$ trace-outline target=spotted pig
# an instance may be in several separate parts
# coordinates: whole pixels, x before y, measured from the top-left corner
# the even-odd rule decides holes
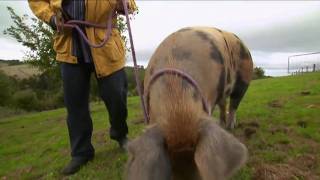
[[[165,74],[158,78],[149,89],[145,89],[145,95],[150,100],[146,103],[149,108],[150,124],[146,131],[138,138],[129,143],[129,157],[127,169],[127,178],[131,180],[164,179],[177,179],[191,180],[202,179],[206,180],[219,179],[226,179],[230,176],[245,163],[247,151],[246,147],[220,126],[230,129],[235,127],[235,114],[252,78],[253,64],[249,50],[238,37],[234,34],[211,27],[188,27],[180,30],[170,35],[161,43],[152,56],[146,71],[144,82],[144,88],[149,86],[151,76],[163,68],[172,68],[177,69],[191,76],[200,88],[200,93],[187,81],[177,75]],[[204,109],[200,95],[204,96],[212,112],[217,104],[220,109],[220,125],[218,125]],[[226,101],[230,96],[230,101],[228,109]]]

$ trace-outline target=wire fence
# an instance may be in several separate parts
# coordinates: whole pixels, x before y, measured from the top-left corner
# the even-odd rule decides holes
[[[292,75],[296,75],[304,73],[311,72],[320,71],[320,52],[314,52],[315,53],[296,54],[298,55],[289,56],[288,59],[288,64],[287,73]]]

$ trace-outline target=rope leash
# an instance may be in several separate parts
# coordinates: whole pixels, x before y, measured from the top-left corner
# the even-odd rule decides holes
[[[203,95],[199,86],[195,80],[191,76],[184,72],[180,70],[171,68],[165,68],[158,71],[153,75],[152,75],[149,83],[146,88],[146,102],[143,95],[141,86],[141,82],[139,78],[139,70],[137,62],[135,50],[134,46],[132,33],[129,16],[129,13],[127,5],[127,0],[121,0],[124,8],[124,14],[125,14],[129,37],[132,55],[134,67],[134,71],[135,79],[137,87],[138,94],[140,98],[141,103],[141,107],[143,111],[145,125],[150,122],[149,111],[149,91],[153,83],[162,75],[167,74],[176,75],[184,79],[191,84],[200,95],[202,102],[204,110],[210,115],[211,115],[210,107]],[[112,19],[116,14],[112,11],[109,16],[107,20],[107,25],[100,25],[92,23],[86,21],[74,20],[67,21],[66,23],[62,22],[61,24],[57,25],[61,27],[73,28],[77,30],[81,36],[90,47],[97,48],[101,48],[106,44],[110,37],[112,30]],[[79,25],[83,25],[96,28],[107,29],[104,39],[101,43],[97,44],[92,43],[83,32],[79,26]],[[147,107],[146,105],[147,102]]]
[[[104,46],[106,44],[110,37],[112,30],[112,20],[115,15],[116,14],[112,11],[109,15],[107,21],[107,25],[101,25],[85,21],[77,20],[70,20],[66,22],[62,22],[58,24],[58,32],[63,30],[60,29],[62,28],[71,28],[76,29],[76,30],[88,45],[94,48],[100,48]],[[101,29],[107,29],[105,36],[102,42],[98,44],[95,44],[89,41],[89,40],[85,34],[81,29],[79,26],[79,25],[83,25],[91,27],[93,27]]]
[[[107,21],[107,25],[101,25],[85,21],[77,20],[70,20],[66,22],[62,22],[57,25],[58,29],[58,31],[62,31],[63,28],[71,28],[75,29],[89,46],[95,48],[100,48],[104,46],[106,44],[110,37],[112,30],[112,20],[115,15],[116,15],[113,10],[109,15]],[[149,117],[146,108],[144,98],[142,92],[141,86],[141,82],[139,78],[139,70],[137,62],[135,50],[134,46],[132,33],[129,16],[129,11],[127,5],[127,0],[122,0],[122,2],[124,9],[129,36],[132,55],[133,58],[134,68],[135,79],[139,96],[140,96],[141,106],[143,110],[144,117],[144,121],[147,125],[149,122]],[[81,29],[80,26],[81,25],[103,29],[107,29],[104,39],[101,43],[97,44],[91,43],[85,34]]]
[[[132,32],[130,22],[128,9],[127,4],[127,0],[122,0],[123,5],[125,13],[128,30],[130,42],[132,55],[133,59],[134,67],[135,78],[138,92],[139,96],[140,96],[141,106],[143,110],[144,120],[145,124],[148,124],[150,121],[146,106],[141,87],[141,83],[138,75],[139,71],[137,62],[136,57],[135,49],[134,46]]]

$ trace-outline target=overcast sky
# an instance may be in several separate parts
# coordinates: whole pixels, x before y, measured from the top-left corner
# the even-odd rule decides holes
[[[278,72],[274,70],[270,72],[267,68],[285,68],[287,65],[287,58],[291,55],[308,52],[315,52],[320,51],[320,42],[319,38],[320,26],[320,2],[314,1],[136,1],[139,8],[139,13],[132,21],[132,26],[135,44],[139,60],[142,64],[146,64],[149,58],[155,49],[167,35],[181,28],[188,26],[210,26],[220,28],[236,34],[245,42],[251,51],[256,65],[261,66],[267,69],[267,73],[274,75],[280,75],[285,73],[284,69]],[[10,18],[5,8],[7,6],[13,6],[20,14],[32,14],[26,1],[8,1],[0,0],[0,32],[10,25]],[[1,47],[0,59],[22,59],[24,49],[16,42],[0,33],[0,43]]]

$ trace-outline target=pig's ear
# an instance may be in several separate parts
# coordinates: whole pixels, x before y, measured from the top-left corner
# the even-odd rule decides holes
[[[195,161],[197,165],[198,169],[203,180],[211,180],[218,179],[216,180],[226,179],[234,174],[238,169],[244,165],[247,159],[247,150],[245,146],[238,140],[232,135],[219,126],[219,125],[211,120],[205,120],[202,124],[200,130],[200,136],[199,141],[196,148],[195,157]]]
[[[139,137],[134,140],[130,142],[128,146],[129,158],[127,166],[127,179],[130,180],[170,180],[171,170],[169,159],[167,152],[164,146],[164,139],[162,134],[160,130],[157,126],[153,126],[155,127],[150,128]]]

